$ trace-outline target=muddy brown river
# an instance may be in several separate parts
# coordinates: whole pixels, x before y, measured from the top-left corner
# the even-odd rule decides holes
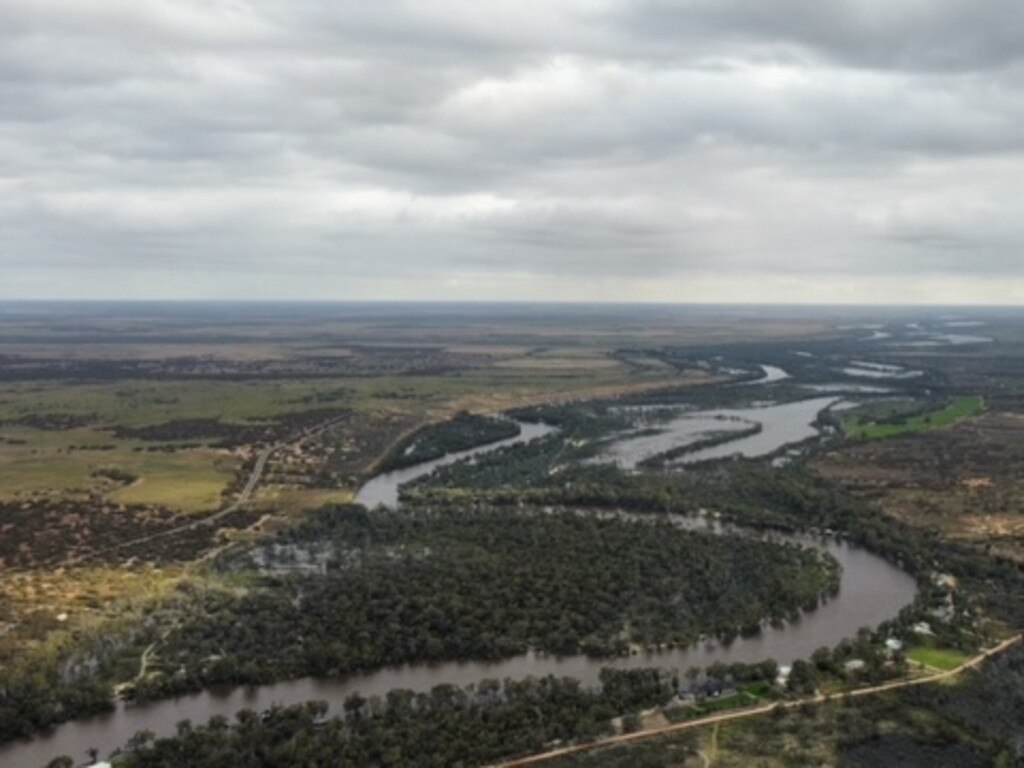
[[[596,685],[601,667],[658,667],[683,671],[692,666],[703,667],[715,662],[751,662],[772,658],[782,665],[807,656],[821,646],[831,647],[865,627],[873,627],[893,617],[914,599],[917,590],[913,577],[867,550],[849,544],[811,537],[769,534],[767,538],[798,543],[827,551],[843,566],[839,593],[814,610],[781,627],[765,627],[759,635],[737,639],[729,645],[709,641],[688,648],[612,659],[592,659],[582,656],[560,657],[531,653],[497,662],[458,662],[396,666],[340,679],[303,678],[269,685],[199,693],[140,705],[119,702],[113,712],[64,724],[33,739],[0,746],[0,767],[17,768],[43,765],[62,753],[82,762],[91,747],[103,757],[122,746],[139,730],[150,730],[158,736],[173,734],[177,722],[187,719],[199,724],[216,715],[232,716],[243,707],[258,710],[316,699],[327,701],[334,713],[340,712],[343,700],[356,691],[365,696],[380,695],[398,687],[424,692],[439,684],[467,685],[488,678],[520,678],[550,674],[575,677],[587,685]],[[398,485],[430,471],[436,466],[514,442],[534,439],[552,430],[549,426],[525,425],[520,437],[481,448],[375,478],[360,491],[359,500],[368,505],[397,503]],[[674,518],[681,527],[717,527],[705,518]]]

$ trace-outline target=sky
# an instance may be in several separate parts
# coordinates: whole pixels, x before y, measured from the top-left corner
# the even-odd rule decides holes
[[[479,300],[1014,304],[1024,302],[1024,16],[1016,0],[430,0],[0,0],[0,298]]]

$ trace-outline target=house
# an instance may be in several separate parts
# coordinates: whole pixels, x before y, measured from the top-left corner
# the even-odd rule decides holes
[[[935,574],[933,577],[933,583],[937,586],[954,592],[958,587],[958,583],[956,577],[950,574]]]
[[[788,665],[784,665],[779,667],[776,683],[780,686],[785,686],[791,673],[792,667]]]

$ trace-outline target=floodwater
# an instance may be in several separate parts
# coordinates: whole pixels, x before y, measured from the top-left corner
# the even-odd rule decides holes
[[[810,391],[822,393],[839,393],[882,394],[893,392],[892,388],[871,385],[859,384],[849,384],[838,382],[833,383],[809,384],[800,384],[799,386]]]
[[[437,468],[452,464],[460,460],[473,457],[496,450],[503,447],[528,442],[556,431],[555,427],[540,423],[534,424],[522,422],[517,422],[521,430],[519,435],[463,451],[450,453],[438,459],[380,474],[372,478],[359,489],[355,501],[371,509],[381,505],[391,508],[397,507],[399,499],[399,486],[426,475]]]
[[[820,432],[814,423],[821,412],[835,405],[839,400],[834,397],[822,397],[781,404],[713,411],[713,415],[729,418],[741,418],[762,424],[762,431],[746,437],[686,454],[674,463],[682,465],[739,455],[749,459],[768,455],[786,446],[818,436]]]
[[[643,460],[672,448],[688,445],[714,432],[744,430],[755,424],[762,424],[762,432],[685,454],[672,464],[677,466],[736,455],[753,458],[770,454],[788,445],[817,436],[820,432],[814,423],[819,413],[835,404],[839,400],[834,397],[819,397],[787,403],[755,406],[744,408],[683,412],[658,427],[659,433],[624,437],[611,444],[606,450],[603,457],[614,461],[624,468],[634,468]]]
[[[832,647],[864,627],[873,627],[895,616],[916,597],[916,583],[908,574],[871,552],[849,544],[811,537],[774,534],[767,537],[817,547],[834,556],[843,568],[839,594],[797,619],[780,627],[765,627],[759,635],[737,639],[726,646],[714,640],[682,649],[610,659],[593,659],[581,656],[559,657],[530,653],[498,662],[459,662],[395,666],[342,679],[305,678],[268,685],[217,692],[209,691],[141,705],[119,703],[113,713],[65,723],[46,735],[0,747],[0,768],[20,768],[43,765],[62,753],[81,760],[89,748],[96,748],[103,757],[125,744],[137,731],[147,729],[159,736],[173,735],[177,722],[186,719],[202,724],[215,714],[231,717],[241,709],[263,710],[275,705],[288,705],[311,700],[326,700],[334,714],[340,713],[343,700],[356,691],[367,697],[399,688],[425,692],[442,683],[462,686],[488,679],[521,678],[551,674],[575,677],[587,686],[596,686],[601,667],[631,668],[656,667],[684,672],[691,666],[704,667],[716,662],[753,662],[772,658],[782,665],[808,656],[820,646]],[[675,518],[682,527],[710,527],[705,518]]]
[[[851,367],[842,368],[842,373],[850,376],[879,379],[907,379],[921,377],[924,371],[916,370],[910,370],[897,366],[883,366],[879,364],[873,364],[854,362]]]
[[[790,378],[790,374],[780,367],[763,364],[759,364],[764,373],[763,377],[753,381],[741,382],[740,385],[758,385],[771,383]]]
[[[994,340],[990,337],[968,334],[938,334],[937,338],[944,340],[953,345],[976,344],[981,344],[992,343]]]
[[[755,422],[745,419],[735,418],[729,419],[715,416],[708,412],[696,412],[679,416],[664,424],[653,427],[660,431],[653,434],[642,434],[631,437],[626,437],[611,444],[600,458],[601,461],[610,459],[623,468],[634,469],[642,460],[678,447],[688,445],[713,433],[740,431],[750,428]]]
[[[81,761],[91,747],[103,757],[122,746],[140,729],[162,736],[173,734],[177,723],[186,719],[202,724],[215,715],[233,716],[240,709],[260,710],[312,700],[325,700],[337,714],[345,698],[357,691],[365,696],[382,695],[396,687],[425,692],[442,683],[463,686],[489,678],[514,678],[551,674],[575,677],[586,685],[596,685],[601,667],[631,668],[655,666],[683,672],[691,666],[704,667],[716,662],[751,662],[771,658],[783,665],[808,656],[820,646],[831,647],[865,627],[873,627],[893,617],[914,599],[917,585],[909,575],[873,553],[850,544],[806,536],[772,534],[768,537],[815,547],[830,553],[843,566],[839,593],[813,611],[780,627],[765,627],[759,635],[738,639],[726,645],[713,640],[682,649],[610,659],[593,659],[581,656],[557,657],[532,652],[498,662],[457,662],[395,666],[339,679],[304,678],[270,685],[203,692],[145,704],[118,703],[112,713],[69,722],[33,739],[0,746],[0,768],[44,765],[62,753]],[[683,413],[668,423],[690,436],[694,425],[722,429],[724,425],[762,423],[763,432],[685,456],[684,462],[742,453],[747,456],[763,455],[819,433],[813,423],[819,413],[841,401],[835,397],[821,397],[786,404]],[[554,427],[522,423],[519,436],[376,477],[361,489],[357,499],[368,506],[396,505],[399,485],[458,460],[552,433]],[[674,518],[679,527],[721,530],[704,518]]]
[[[994,339],[990,337],[971,334],[955,333],[929,333],[914,334],[925,337],[919,340],[903,341],[896,342],[893,346],[912,347],[940,347],[949,345],[954,346],[959,346],[973,344],[986,344],[993,343]]]

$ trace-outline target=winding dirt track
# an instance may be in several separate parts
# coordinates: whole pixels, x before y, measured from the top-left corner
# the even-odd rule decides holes
[[[953,669],[918,678],[900,680],[836,695],[819,694],[802,699],[768,704],[755,707],[712,715],[671,725],[602,739],[584,744],[565,747],[493,765],[492,768],[517,768],[535,765],[558,758],[604,748],[630,744],[662,736],[712,725],[765,715],[781,709],[786,710],[829,701],[864,697],[895,690],[943,681],[978,666],[991,657],[999,654],[1022,641],[1024,635],[1018,634],[985,651]]]
[[[248,503],[259,484],[267,464],[274,452],[289,445],[297,444],[326,430],[339,423],[341,419],[333,419],[301,432],[289,438],[266,447],[260,451],[244,486],[234,501],[226,507],[201,517],[194,516],[177,526],[153,534],[122,541],[102,549],[80,555],[65,562],[65,566],[76,565],[100,555],[107,554],[127,547],[173,536],[182,532],[209,525],[233,513]]]

